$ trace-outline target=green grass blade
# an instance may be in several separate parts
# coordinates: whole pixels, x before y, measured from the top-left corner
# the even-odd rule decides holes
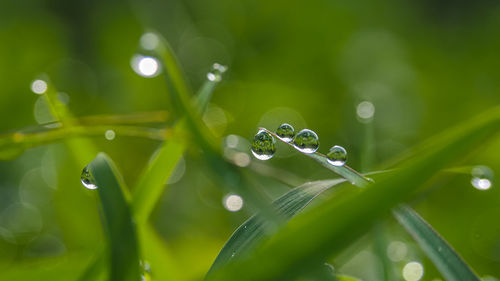
[[[406,162],[396,174],[383,175],[368,188],[361,189],[360,192],[341,201],[328,200],[305,213],[294,218],[269,241],[256,250],[252,257],[233,263],[214,273],[212,280],[233,280],[237,276],[240,281],[253,280],[288,280],[298,276],[302,272],[323,261],[330,256],[339,252],[367,231],[376,219],[387,214],[392,207],[401,201],[406,199],[422,184],[427,181],[438,171],[444,168],[452,161],[458,158],[463,158],[464,152],[472,152],[477,147],[482,147],[485,141],[500,131],[500,107],[495,109],[446,133],[444,138],[438,140],[426,150]]]
[[[147,224],[139,229],[140,239],[144,260],[150,264],[152,271],[153,280],[170,281],[185,281],[186,279],[181,273],[176,265],[176,262],[170,253],[163,241],[150,224]]]
[[[226,243],[215,260],[207,275],[209,275],[214,271],[230,262],[232,260],[245,254],[258,242],[267,235],[269,235],[269,222],[258,213],[250,218],[239,227],[235,231]],[[343,179],[337,179],[335,180],[328,180],[311,182],[304,184],[289,191],[274,201],[272,205],[277,212],[279,216],[286,220],[290,219],[298,212],[308,205],[314,198],[327,189],[346,181]]]
[[[162,193],[167,181],[186,149],[186,143],[173,139],[164,142],[141,175],[133,192],[133,203],[135,215],[139,224],[145,223],[148,217]],[[208,106],[209,101],[217,82],[213,81],[206,81],[193,100],[198,104],[198,109],[200,113],[204,112]],[[181,131],[186,130],[186,125],[183,119],[175,126],[174,131]]]
[[[91,281],[104,280],[104,276],[105,270],[104,268],[106,263],[104,259],[105,255],[103,253],[99,253],[97,256],[92,258],[92,259],[81,275],[78,279],[78,281]]]
[[[421,248],[431,260],[447,281],[479,281],[480,279],[447,242],[421,217],[409,207],[404,205],[401,205],[392,212],[398,221],[412,236],[417,242]]]
[[[95,181],[99,195],[103,213],[103,222],[107,237],[110,249],[111,262],[110,267],[110,281],[136,281],[140,279],[139,253],[134,222],[133,221],[131,211],[127,202],[127,195],[122,184],[123,181],[117,169],[111,159],[103,153],[99,153],[95,159],[88,165],[88,169]]]
[[[166,141],[158,150],[142,174],[133,192],[133,207],[137,222],[140,225],[144,224],[147,220],[150,214],[160,197],[163,191],[167,181],[185,151],[185,144],[173,139],[172,140]]]

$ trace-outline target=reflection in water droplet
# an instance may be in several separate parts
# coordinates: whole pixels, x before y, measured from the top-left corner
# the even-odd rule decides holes
[[[36,80],[34,80],[31,85],[31,90],[36,94],[41,94],[45,93],[48,87],[47,83],[45,81],[38,79]]]
[[[391,261],[396,262],[402,261],[406,256],[408,251],[406,244],[400,241],[393,241],[388,245],[387,250],[387,255]]]
[[[98,187],[95,182],[95,180],[92,175],[88,169],[88,167],[85,167],[82,171],[81,177],[81,181],[83,185],[85,188],[93,190],[98,188]]]
[[[116,135],[114,131],[112,130],[107,130],[105,133],[105,138],[108,140],[112,140],[114,139]]]
[[[243,206],[244,202],[242,198],[238,195],[234,194],[230,194],[230,195],[225,196],[223,200],[223,204],[226,209],[232,212],[236,212],[240,210]]]
[[[254,137],[254,139],[251,148],[252,153],[257,159],[262,160],[267,160],[273,157],[276,150],[275,147],[275,143],[276,141],[272,135],[261,129]]]
[[[312,153],[316,152],[319,147],[319,138],[315,132],[311,130],[307,129],[303,129],[296,135],[293,141],[295,148],[304,153]]]
[[[367,101],[363,101],[357,105],[356,112],[359,118],[365,121],[368,121],[373,118],[375,111],[375,107],[372,102]]]
[[[143,49],[148,50],[153,50],[157,47],[159,43],[159,39],[157,35],[151,32],[147,32],[142,35],[140,39],[140,45]]]
[[[336,145],[331,148],[327,154],[327,158],[328,162],[334,166],[343,166],[345,163],[347,159],[347,153],[345,149],[341,146]]]
[[[207,79],[214,82],[217,82],[221,81],[222,77],[222,75],[226,70],[227,72],[227,66],[222,65],[218,63],[214,63],[212,66],[211,70],[207,73]]]
[[[149,78],[157,76],[160,72],[160,65],[157,59],[153,57],[147,57],[140,55],[134,55],[131,60],[131,66],[134,71],[138,74],[144,77],[148,77]]]
[[[424,269],[420,262],[413,261],[408,263],[404,266],[404,267],[402,271],[403,278],[407,281],[417,281],[421,279],[424,273]]]
[[[486,166],[476,166],[472,169],[471,174],[472,176],[471,183],[476,189],[481,190],[487,190],[491,188],[492,186],[492,181],[494,177],[493,171],[488,167]]]
[[[277,128],[276,133],[280,138],[281,139],[286,142],[289,142],[293,140],[295,134],[293,126],[289,125],[291,124],[283,123],[285,124],[282,124]]]

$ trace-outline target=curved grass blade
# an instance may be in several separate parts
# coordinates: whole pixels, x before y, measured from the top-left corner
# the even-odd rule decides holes
[[[104,280],[105,266],[105,256],[103,253],[99,253],[99,254],[92,258],[92,259],[78,279],[78,281],[91,281]]]
[[[164,142],[141,175],[133,192],[133,202],[134,210],[138,223],[141,224],[146,221],[163,191],[166,183],[171,174],[184,153],[186,149],[186,143],[178,141],[173,138]],[[203,114],[206,110],[213,91],[218,82],[207,80],[194,98],[194,102],[198,103],[198,111]],[[185,119],[183,119],[175,126],[174,131],[182,131],[186,129]]]
[[[500,131],[500,106],[473,120],[453,129],[447,131],[442,139],[438,139],[433,145],[429,145],[426,150],[418,154],[404,164],[397,174],[379,176],[379,180],[355,195],[340,201],[327,200],[304,214],[297,216],[267,242],[257,249],[252,256],[230,264],[214,273],[210,280],[234,280],[236,275],[240,281],[261,280],[259,281],[289,280],[299,275],[304,271],[321,262],[333,254],[337,253],[367,231],[376,219],[388,213],[390,209],[400,201],[404,200],[422,184],[431,178],[438,171],[444,168],[452,161],[463,156],[464,152],[472,152],[476,147],[480,147],[487,139]]]
[[[274,225],[270,225],[268,221],[261,214],[257,213],[250,218],[239,227],[236,230],[221,250],[207,274],[207,276],[219,268],[224,266],[232,260],[245,254],[258,242],[266,236],[270,234]],[[298,212],[308,205],[313,199],[324,191],[346,181],[343,179],[336,179],[334,180],[328,180],[311,182],[304,184],[289,191],[274,201],[271,205],[276,211],[279,216],[286,220],[290,219]]]
[[[428,223],[409,207],[404,205],[400,205],[392,212],[398,221],[413,237],[422,249],[436,266],[446,280],[451,281],[480,281],[480,279],[465,262],[454,250]]]
[[[110,249],[110,281],[137,281],[140,277],[139,254],[135,226],[132,218],[132,214],[127,201],[127,194],[123,185],[123,179],[112,161],[105,153],[99,153],[97,156],[87,167],[95,182],[99,195],[103,213],[103,222],[107,237]]]

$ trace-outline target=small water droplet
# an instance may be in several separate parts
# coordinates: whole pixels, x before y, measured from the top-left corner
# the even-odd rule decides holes
[[[105,133],[105,138],[108,140],[112,140],[114,139],[116,135],[114,131],[115,130],[107,130]]]
[[[142,35],[140,39],[140,46],[146,50],[154,50],[159,44],[160,40],[158,36],[154,33],[150,32],[147,32]]]
[[[46,92],[48,87],[47,82],[43,80],[37,79],[38,80],[34,80],[31,85],[31,89],[35,94],[39,94],[40,95]]]
[[[303,129],[296,135],[293,141],[293,143],[296,149],[304,153],[312,153],[316,152],[319,147],[319,138],[315,132],[311,130],[307,129]]]
[[[231,256],[232,259],[235,255],[235,252],[233,252]]]
[[[150,78],[157,76],[161,71],[160,64],[158,60],[156,58],[152,57],[145,56],[139,55],[134,55],[132,58],[130,63],[132,68],[135,72],[141,76],[145,77]]]
[[[254,139],[251,148],[252,153],[257,159],[262,160],[268,160],[273,157],[276,150],[275,145],[276,139],[275,141],[274,137],[264,130],[260,130],[254,137]]]
[[[491,188],[492,186],[492,181],[494,177],[493,171],[488,167],[486,166],[476,166],[472,169],[471,174],[472,176],[471,183],[476,189],[483,190],[487,190]]]
[[[88,169],[88,167],[85,167],[82,172],[81,177],[81,181],[84,187],[92,190],[97,189],[97,184],[96,186],[95,180],[92,175]]]
[[[343,166],[345,163],[347,159],[347,153],[345,149],[341,146],[336,145],[331,148],[327,154],[327,158],[328,162],[334,166]]]
[[[229,194],[223,198],[223,204],[225,208],[229,211],[234,212],[241,210],[244,204],[243,198],[241,196],[234,194]]]
[[[218,63],[214,63],[211,68],[211,69],[207,74],[207,79],[214,82],[218,82],[222,80],[222,74],[227,70],[227,66]]]
[[[372,102],[367,101],[363,101],[357,105],[356,112],[359,118],[363,121],[371,121],[372,117],[373,118],[375,111],[375,107]]]
[[[291,142],[293,139],[295,135],[294,128],[289,124],[286,123],[282,124],[277,128],[276,133],[279,137],[281,139],[286,142]]]

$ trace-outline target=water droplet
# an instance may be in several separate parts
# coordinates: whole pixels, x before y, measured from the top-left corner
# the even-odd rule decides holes
[[[492,185],[492,181],[493,177],[494,177],[493,172],[489,167],[485,166],[476,166],[472,169],[471,173],[472,175],[471,184],[477,189],[482,190],[486,190],[490,189]]]
[[[231,256],[231,258],[234,258],[235,254],[235,252],[233,252]]]
[[[212,66],[211,70],[207,73],[207,79],[214,82],[218,82],[221,81],[222,77],[222,74],[227,70],[227,66],[222,65],[218,63],[214,63]]]
[[[114,131],[115,130],[107,130],[105,133],[105,138],[108,140],[112,140],[114,139],[116,135]]]
[[[254,137],[254,139],[251,148],[252,153],[257,159],[262,160],[267,160],[273,157],[276,150],[275,147],[275,143],[276,141],[273,136],[264,130],[260,130]]]
[[[408,248],[405,243],[404,243],[400,241],[393,241],[391,242],[390,242],[387,248],[387,255],[391,261],[396,262],[402,261],[406,257],[408,252]]]
[[[375,107],[372,102],[367,101],[363,101],[357,105],[356,112],[359,118],[363,121],[369,121],[373,118],[375,111]]]
[[[88,167],[85,167],[82,172],[81,177],[81,181],[85,188],[90,189],[92,190],[97,189],[97,184],[96,186],[95,180],[92,175],[88,169]]]
[[[311,130],[307,129],[303,129],[296,135],[293,141],[295,148],[304,153],[312,153],[316,152],[319,147],[319,138],[315,132]]]
[[[140,45],[143,49],[148,50],[153,50],[157,47],[159,43],[159,39],[157,35],[156,34],[151,32],[147,32],[142,35],[140,39]]]
[[[327,154],[327,158],[328,162],[334,166],[343,166],[345,163],[347,159],[347,153],[345,149],[341,146],[336,145],[331,148]]]
[[[34,80],[31,85],[31,90],[36,94],[41,94],[45,93],[48,87],[47,82],[43,80],[37,79],[38,80]]]
[[[289,142],[293,140],[295,134],[293,126],[289,125],[291,124],[283,123],[285,124],[282,124],[277,128],[276,133],[279,137],[281,139],[286,142]]]
[[[238,195],[234,194],[230,194],[226,196],[225,196],[223,200],[223,204],[224,206],[228,211],[235,212],[240,211],[243,206],[244,202],[242,198]]]
[[[157,76],[160,72],[160,64],[156,58],[139,55],[134,55],[131,60],[131,66],[134,71],[138,74],[144,77],[148,77],[149,78]]]
[[[404,267],[402,271],[403,278],[407,281],[417,281],[421,279],[424,273],[424,269],[421,263],[414,261],[407,263]]]

